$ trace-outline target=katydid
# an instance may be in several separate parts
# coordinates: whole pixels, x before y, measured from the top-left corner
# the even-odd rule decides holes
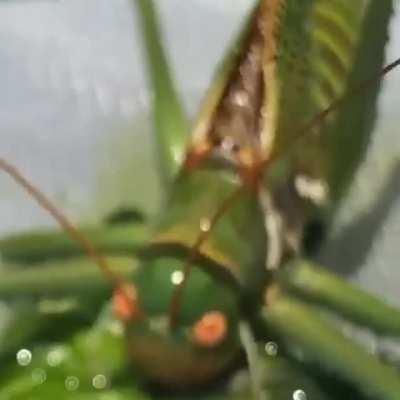
[[[87,239],[58,212],[39,192],[5,161],[0,161],[0,167],[15,177],[37,198],[86,249],[91,258],[100,264],[115,286],[114,307],[126,330],[129,357],[143,378],[166,386],[182,388],[209,384],[233,366],[240,355],[242,320],[261,332],[265,340],[272,334],[279,341],[288,357],[312,365],[317,364],[352,385],[367,398],[400,399],[400,380],[397,372],[342,335],[311,306],[304,299],[321,308],[325,307],[382,333],[400,336],[400,312],[302,261],[304,236],[310,223],[329,224],[362,156],[370,132],[380,76],[397,66],[399,60],[382,70],[383,52],[388,22],[392,9],[392,1],[310,1],[259,0],[236,45],[237,50],[227,58],[205,101],[188,144],[184,134],[186,121],[179,107],[161,48],[155,18],[153,2],[146,0],[136,0],[143,17],[145,37],[153,40],[147,46],[153,68],[152,73],[156,98],[155,115],[159,136],[159,154],[166,191],[166,205],[153,227],[150,240],[139,253],[141,263],[130,283],[116,275]],[[174,112],[176,123],[164,124],[170,112]],[[346,309],[337,297],[340,290],[350,309]],[[318,295],[310,297],[311,283],[318,286]],[[262,397],[262,383],[257,383],[256,396]],[[309,279],[295,279],[303,272]],[[299,360],[299,348],[307,357]],[[362,298],[371,308],[359,304]],[[351,96],[362,91],[362,97]],[[320,337],[314,329],[324,332]]]

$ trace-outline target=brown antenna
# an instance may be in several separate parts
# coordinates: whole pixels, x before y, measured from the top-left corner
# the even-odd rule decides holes
[[[198,238],[190,249],[188,257],[183,270],[183,278],[180,284],[176,288],[173,294],[170,306],[170,326],[172,330],[177,325],[179,312],[182,299],[183,292],[186,286],[192,267],[194,261],[202,245],[207,239],[218,221],[237,199],[245,186],[243,184],[227,198],[218,209],[212,218],[210,218],[207,231],[200,231]],[[313,128],[324,121],[329,115],[341,107],[345,101],[355,97],[369,88],[371,84],[375,83],[379,79],[383,77],[398,66],[400,66],[400,57],[386,66],[373,76],[362,82],[358,85],[352,88],[341,97],[334,101],[326,108],[316,115],[309,121],[302,126],[297,132],[294,139],[285,151],[288,151]],[[263,171],[267,166],[271,164],[281,156],[281,152],[275,152],[256,167]],[[259,174],[258,179],[263,175]]]
[[[169,322],[171,329],[174,329],[178,321],[178,315],[182,299],[183,292],[186,286],[193,264],[202,245],[207,239],[210,233],[219,220],[240,196],[245,186],[240,186],[239,188],[235,189],[231,195],[224,200],[213,216],[209,219],[207,229],[201,231],[194,244],[189,250],[189,254],[183,269],[183,279],[177,286],[173,293],[170,305]]]
[[[47,211],[58,223],[64,231],[68,233],[73,240],[80,244],[89,257],[96,263],[102,272],[112,283],[116,287],[120,287],[123,282],[123,280],[111,270],[105,258],[99,253],[95,247],[87,237],[69,220],[67,216],[58,209],[47,196],[36,187],[13,165],[1,158],[0,159],[0,170],[2,170],[6,173],[24,189],[38,203],[40,207]]]

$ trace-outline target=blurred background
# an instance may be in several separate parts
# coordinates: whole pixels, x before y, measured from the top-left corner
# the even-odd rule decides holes
[[[74,219],[94,223],[115,207],[133,205],[150,214],[156,210],[160,189],[152,165],[149,106],[151,95],[147,89],[138,26],[131,0],[71,0],[65,1],[43,0],[2,0],[0,6],[0,154],[23,170],[27,176],[54,199]],[[321,261],[373,291],[400,305],[400,245],[400,142],[399,137],[400,69],[387,78],[380,98],[378,119],[374,139],[367,158],[342,209],[330,239],[319,257]],[[253,1],[249,0],[157,0],[165,39],[181,94],[189,111],[193,113],[210,81],[215,66]],[[0,234],[13,233],[33,227],[53,226],[54,222],[8,178],[0,175]],[[400,15],[393,19],[387,54],[388,61],[400,56]],[[400,2],[396,0],[399,15]]]

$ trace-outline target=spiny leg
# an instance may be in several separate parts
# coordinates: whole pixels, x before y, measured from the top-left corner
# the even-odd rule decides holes
[[[50,259],[59,260],[85,255],[85,251],[79,243],[72,241],[69,235],[65,232],[58,229],[35,230],[19,233],[0,238],[0,251],[3,260],[7,262],[27,264],[45,261]],[[79,231],[95,246],[97,250],[105,254],[120,255],[122,254],[135,256],[140,248],[145,244],[149,236],[149,229],[145,224],[137,223],[125,223],[127,224],[103,225],[92,227],[78,226]]]
[[[390,336],[400,337],[400,310],[388,304],[384,301],[354,286],[331,273],[308,261],[297,259],[278,272],[277,277],[278,281],[284,290],[290,291],[290,293],[311,303],[322,306],[350,320],[357,324],[371,329],[375,332],[379,334]]]
[[[287,295],[282,294],[277,296],[265,306],[262,312],[262,319],[266,334],[276,333],[288,353],[300,362],[310,365],[315,369],[316,365],[328,374],[332,374],[353,385],[368,398],[379,400],[400,400],[400,375],[395,368],[382,362],[375,356],[371,354],[360,345],[343,335],[333,323],[319,315],[316,309]]]

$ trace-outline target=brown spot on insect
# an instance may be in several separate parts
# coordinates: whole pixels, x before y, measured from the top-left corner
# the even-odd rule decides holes
[[[228,324],[226,316],[222,312],[218,311],[210,311],[203,316],[193,327],[192,332],[192,339],[194,343],[201,347],[211,348],[217,346],[226,338],[228,330]]]

